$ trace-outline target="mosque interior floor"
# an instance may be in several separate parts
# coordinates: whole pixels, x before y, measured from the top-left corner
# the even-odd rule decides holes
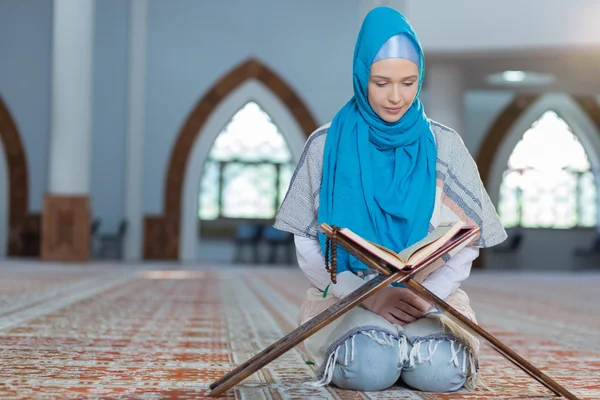
[[[55,264],[7,260],[0,263],[0,399],[58,399],[81,398],[124,399],[196,399],[205,397],[210,383],[295,327],[297,313],[308,283],[298,268],[204,265],[192,266],[162,263],[142,264]],[[535,365],[581,398],[600,399],[600,273],[562,274],[554,273],[474,272],[463,287],[469,295],[481,325]],[[488,390],[447,394],[420,393],[401,387],[374,393],[350,392],[333,387],[315,388],[303,384],[314,379],[314,366],[306,364],[306,355],[300,347],[292,350],[227,393],[230,399],[458,399],[551,398],[550,392],[486,346],[482,346],[481,373]]]

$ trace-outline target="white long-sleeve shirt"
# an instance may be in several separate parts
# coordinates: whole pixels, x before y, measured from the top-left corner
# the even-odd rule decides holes
[[[465,247],[447,262],[428,276],[422,285],[442,299],[446,298],[454,291],[459,288],[461,283],[469,276],[472,264],[479,254],[479,249],[474,247]],[[309,238],[295,235],[295,242],[299,266],[314,285],[322,291],[331,283],[330,275],[325,268],[325,260],[321,250],[320,244],[317,238]],[[337,274],[337,283],[330,286],[329,290],[338,298],[344,297],[363,285],[365,281],[350,271],[345,271]]]

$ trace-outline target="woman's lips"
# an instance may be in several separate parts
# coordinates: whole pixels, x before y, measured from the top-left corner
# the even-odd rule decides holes
[[[385,110],[390,114],[395,114],[393,115],[400,113],[402,109],[402,107],[384,107]]]

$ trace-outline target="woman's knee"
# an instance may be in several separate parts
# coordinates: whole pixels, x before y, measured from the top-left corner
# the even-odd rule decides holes
[[[377,341],[370,337],[362,334],[358,334],[341,346],[339,350],[332,381],[339,388],[363,391],[372,391],[385,390],[398,381],[401,372],[402,364],[399,356],[398,341],[388,336],[386,341]]]
[[[405,367],[402,373],[402,381],[407,385],[415,389],[427,392],[435,392],[440,393],[456,391],[462,387],[466,381],[470,360],[470,354],[464,347],[457,342],[444,340],[433,340],[420,343],[418,347],[413,347],[410,358],[409,365]]]

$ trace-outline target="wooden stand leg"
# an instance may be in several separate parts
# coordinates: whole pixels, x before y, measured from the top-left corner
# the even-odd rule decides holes
[[[220,395],[258,370],[281,356],[294,347],[368,298],[397,280],[407,279],[406,274],[398,272],[387,276],[380,275],[368,282],[336,304],[325,310],[307,322],[262,351],[221,378],[210,385],[211,391],[209,395],[215,397]]]
[[[445,315],[472,334],[481,338],[491,347],[509,361],[557,395],[574,400],[578,399],[576,396],[534,366],[488,332],[472,321],[464,316],[450,305],[441,299],[417,282],[411,279],[404,283],[406,287],[426,301],[434,305]]]

